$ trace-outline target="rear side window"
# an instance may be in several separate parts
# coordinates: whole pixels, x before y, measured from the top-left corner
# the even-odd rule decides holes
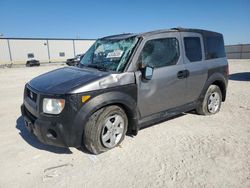
[[[208,36],[205,38],[206,48],[206,59],[213,59],[218,58],[225,57],[225,53],[223,37],[219,36]]]
[[[176,64],[178,60],[180,55],[179,46],[178,40],[175,38],[162,38],[160,39],[154,39],[147,42],[146,43],[140,55],[139,60],[144,66],[149,66],[157,68],[158,67],[162,67],[166,66],[175,65]]]
[[[184,37],[184,41],[185,51],[186,56],[189,60],[191,62],[201,61],[202,59],[202,54],[200,38],[198,37]]]

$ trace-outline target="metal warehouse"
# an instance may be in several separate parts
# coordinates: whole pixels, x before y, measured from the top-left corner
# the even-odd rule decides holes
[[[91,39],[74,39],[42,38],[0,38],[0,65],[7,64],[24,64],[27,60],[31,59],[35,59],[41,62],[57,62],[64,61],[68,58],[71,58],[78,54],[85,53],[89,47],[93,44],[95,40]]]

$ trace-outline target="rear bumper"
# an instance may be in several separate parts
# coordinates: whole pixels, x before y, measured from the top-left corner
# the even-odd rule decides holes
[[[54,122],[43,120],[41,120],[32,115],[26,108],[24,104],[21,107],[22,116],[23,116],[25,122],[25,126],[29,132],[33,133],[38,139],[40,141],[45,144],[57,146],[62,147],[66,147],[73,146],[70,142],[70,138],[69,133],[65,132],[65,131],[62,124]]]

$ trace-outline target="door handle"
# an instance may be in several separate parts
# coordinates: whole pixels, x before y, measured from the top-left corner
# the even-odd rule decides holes
[[[183,79],[188,77],[189,75],[189,71],[187,70],[182,70],[178,72],[177,75],[178,80],[179,79]]]
[[[183,79],[184,77],[184,72],[183,71],[179,71],[177,74],[177,78],[179,79]]]
[[[185,78],[189,77],[190,72],[187,70],[185,70]]]

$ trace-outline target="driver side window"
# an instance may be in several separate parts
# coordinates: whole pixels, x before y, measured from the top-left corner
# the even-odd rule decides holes
[[[143,48],[139,57],[139,60],[142,67],[148,66],[156,68],[161,67],[173,65],[175,65],[178,61],[180,54],[179,46],[178,41],[176,38],[163,38],[159,39],[154,39],[146,42],[146,43]]]

